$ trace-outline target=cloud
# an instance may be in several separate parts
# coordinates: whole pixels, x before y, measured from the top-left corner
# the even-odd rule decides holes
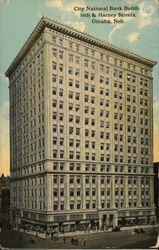
[[[4,2],[7,4],[5,5],[9,5],[10,4],[10,0],[0,0],[0,4],[2,4]]]
[[[151,17],[144,18],[140,17],[138,20],[138,24],[137,28],[140,29],[144,28],[152,24],[152,21]]]
[[[85,31],[86,25],[84,22],[76,22],[72,21],[69,21],[65,22],[66,24],[71,26],[75,29],[80,31],[83,32]]]
[[[9,5],[10,4],[10,0],[0,0],[0,4],[5,3],[7,4],[5,5]]]
[[[139,37],[139,33],[138,32],[134,32],[130,34],[127,36],[127,39],[130,44],[131,43],[135,42],[138,38]]]
[[[45,0],[45,3],[47,7],[55,9],[55,8],[60,10],[64,12],[72,12],[74,9],[74,5],[75,7],[78,3],[78,6],[83,7],[87,6],[86,5],[86,3],[82,0],[77,0],[79,1],[75,0],[71,1],[63,0]],[[75,14],[79,16],[79,12],[75,11],[77,12],[74,12]]]
[[[125,3],[132,4],[136,3],[140,0],[123,0]]]
[[[4,102],[2,106],[0,108],[0,175],[1,175],[3,171],[5,174],[9,174],[9,102]]]
[[[115,26],[111,31],[109,34],[108,39],[111,44],[112,42],[112,36],[116,31],[116,30],[120,29],[125,25],[123,24],[119,24],[115,25]]]
[[[153,15],[155,11],[155,7],[153,5],[151,1],[142,1],[139,5],[139,12],[140,16],[146,17],[151,16]]]
[[[61,0],[45,0],[45,3],[47,7],[51,8],[55,8],[62,9],[63,7],[63,1]]]
[[[112,40],[112,36],[117,30],[122,28],[130,21],[135,21],[137,25],[136,28],[138,29],[142,29],[152,24],[153,22],[151,15],[153,15],[155,9],[153,5],[148,2],[144,1],[142,1],[139,5],[140,10],[139,13],[139,17],[136,19],[132,17],[134,16],[126,17],[122,18],[124,22],[124,23],[120,25],[120,24],[115,25],[109,34],[109,41],[111,44]],[[122,1],[128,4],[133,4],[137,3],[138,5],[139,0],[124,0]],[[133,42],[136,40],[135,33],[136,33],[136,37],[137,36],[137,32],[136,32],[133,33],[135,34],[129,37],[128,36],[128,40],[129,42]],[[123,13],[128,14],[134,13],[131,10],[130,11],[126,11]],[[159,0],[154,0],[153,4],[154,2],[158,3],[159,1]],[[159,26],[159,23],[158,24]]]
[[[131,15],[128,17],[124,17],[121,19],[125,22],[122,24],[116,24],[112,30],[110,32],[108,38],[108,40],[111,44],[112,42],[112,35],[119,29],[123,28],[127,22],[131,21],[132,19],[133,21],[133,17]],[[130,11],[125,11],[125,14],[131,14],[132,13],[131,9]]]

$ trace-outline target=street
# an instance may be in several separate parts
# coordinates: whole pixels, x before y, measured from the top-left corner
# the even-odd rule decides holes
[[[25,234],[21,232],[14,231],[10,229],[3,228],[0,237],[0,242],[3,247],[10,248],[53,248],[60,249],[67,248],[65,249],[85,248],[87,249],[94,248],[139,248],[143,249],[145,248],[149,248],[152,246],[156,245],[156,243],[158,232],[157,228],[150,228],[145,230],[145,233],[137,234],[132,235],[132,231],[131,230],[116,232],[103,232],[89,233],[81,235],[66,236],[62,236],[55,240],[51,240],[50,238],[45,239],[37,237],[34,235]]]

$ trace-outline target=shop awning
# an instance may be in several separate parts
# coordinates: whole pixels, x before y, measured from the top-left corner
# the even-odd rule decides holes
[[[90,223],[90,221],[80,221],[80,224]]]

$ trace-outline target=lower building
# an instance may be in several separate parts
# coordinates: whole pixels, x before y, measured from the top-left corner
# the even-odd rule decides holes
[[[10,181],[9,177],[5,177],[2,173],[2,176],[0,178],[0,213],[9,213],[10,199]]]
[[[154,201],[156,209],[157,222],[159,222],[159,162],[156,162],[153,164],[154,168],[154,172],[155,176],[154,177]]]

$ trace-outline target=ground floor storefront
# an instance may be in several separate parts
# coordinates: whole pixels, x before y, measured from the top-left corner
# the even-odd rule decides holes
[[[26,231],[32,230],[38,232],[36,233],[44,232],[48,235],[54,235],[60,233],[82,231],[86,232],[91,230],[96,231],[110,231],[119,229],[126,226],[126,227],[138,225],[155,225],[156,223],[155,209],[154,209],[128,210],[123,210],[113,209],[101,210],[89,212],[84,211],[73,213],[58,213],[54,214],[50,213],[40,213],[27,211],[17,210],[10,210],[10,221],[13,227],[17,228],[22,229]]]

